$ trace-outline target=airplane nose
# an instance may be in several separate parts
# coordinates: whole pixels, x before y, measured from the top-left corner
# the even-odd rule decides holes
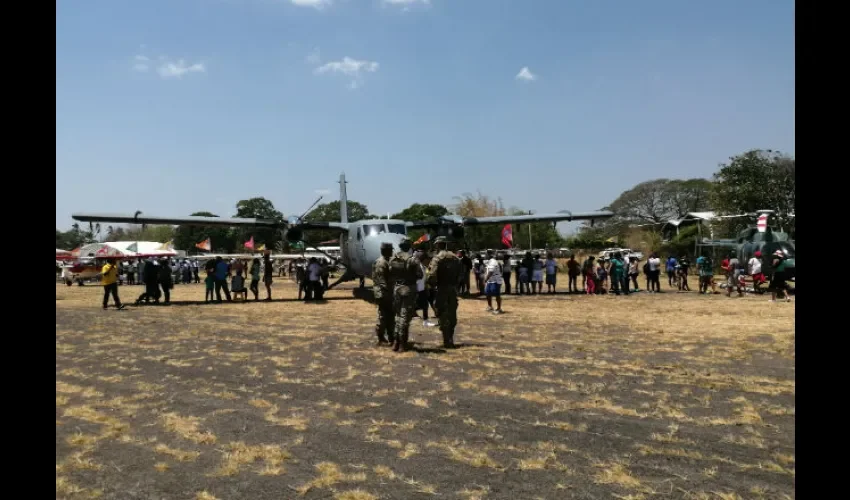
[[[367,255],[373,255],[377,257],[381,255],[380,250],[381,245],[388,242],[393,245],[393,252],[397,252],[401,250],[399,244],[404,237],[405,236],[389,233],[383,233],[366,238],[365,244]]]

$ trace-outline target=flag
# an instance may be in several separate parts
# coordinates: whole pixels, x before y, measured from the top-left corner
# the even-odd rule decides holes
[[[206,251],[211,251],[211,240],[212,239],[208,238],[203,241],[198,243],[195,245],[198,249]]]
[[[265,250],[265,246],[263,243],[256,248],[257,253],[258,252],[266,251]]]
[[[157,250],[165,250],[163,251],[171,250],[173,246],[173,242],[169,240],[158,247]],[[138,250],[133,250],[134,252]]]
[[[138,246],[137,242],[135,242],[129,245],[128,244],[127,250],[131,252],[138,253]]]
[[[416,240],[414,244],[417,245],[426,242],[430,240],[430,233],[426,233]]]
[[[510,223],[504,226],[502,233],[502,243],[509,248],[512,248],[512,229]]]
[[[244,247],[250,249],[254,250],[254,239],[252,235],[249,241],[248,241],[244,243]]]

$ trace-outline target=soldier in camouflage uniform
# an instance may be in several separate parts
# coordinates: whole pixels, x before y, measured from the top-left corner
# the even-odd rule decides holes
[[[400,251],[394,254],[390,260],[390,277],[389,282],[393,287],[395,318],[395,341],[393,345],[393,351],[405,351],[407,348],[410,324],[415,311],[416,291],[416,281],[422,277],[422,272],[418,263],[409,253],[411,246],[410,240],[405,238],[399,244]]]
[[[389,281],[390,275],[389,260],[392,258],[393,248],[391,243],[382,243],[380,248],[381,256],[373,264],[372,273],[373,291],[377,304],[377,313],[376,332],[379,344],[385,344],[394,342],[394,333],[395,323],[393,303],[393,291]]]
[[[461,263],[458,257],[453,253],[448,251],[448,242],[445,237],[440,236],[433,241],[438,252],[433,258],[428,270],[427,285],[436,289],[434,308],[439,321],[439,325],[443,338],[443,347],[448,348],[454,348],[454,332],[457,322],[457,309],[458,305],[457,292],[457,285],[461,272]]]

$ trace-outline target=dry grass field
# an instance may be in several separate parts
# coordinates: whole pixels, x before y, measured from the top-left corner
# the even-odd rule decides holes
[[[127,307],[125,311],[100,310],[101,287],[56,287],[56,497],[63,498],[227,500],[231,499],[610,499],[680,498],[685,499],[794,498],[795,466],[794,303],[768,303],[764,296],[739,298],[671,293],[657,295],[508,297],[501,317],[484,313],[484,300],[462,300],[459,310],[458,350],[442,351],[438,330],[414,321],[410,331],[417,350],[399,354],[374,345],[374,305],[352,298],[351,287],[329,292],[325,304],[292,301],[296,292],[289,280],[277,279],[274,292],[280,300],[268,303],[195,304],[205,294],[201,285],[176,285],[171,306]],[[130,305],[142,287],[122,286],[122,299]]]

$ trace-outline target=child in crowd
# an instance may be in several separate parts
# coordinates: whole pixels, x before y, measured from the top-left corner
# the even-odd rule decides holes
[[[205,272],[207,273],[205,280],[205,302],[208,303],[213,300],[214,285],[215,281],[214,278],[213,271],[209,269]]]
[[[527,265],[526,259],[520,260],[518,270],[518,294],[530,294],[529,286],[530,282],[529,275],[529,269]]]
[[[596,294],[606,294],[606,285],[608,278],[608,271],[606,267],[606,261],[603,260],[597,268],[596,272],[597,276],[597,285]]]
[[[234,301],[235,300],[240,297],[243,301],[247,301],[247,290],[245,286],[245,281],[242,275],[242,268],[236,270],[236,275],[232,278],[231,283],[231,291],[233,294]]]

